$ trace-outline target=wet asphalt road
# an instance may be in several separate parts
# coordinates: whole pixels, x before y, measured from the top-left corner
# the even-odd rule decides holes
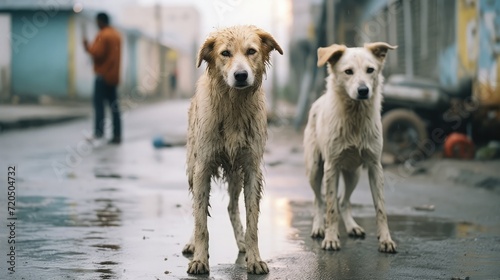
[[[185,172],[185,150],[182,146],[156,150],[151,145],[152,136],[166,134],[175,142],[185,134],[187,102],[175,101],[141,108],[124,114],[125,140],[121,146],[86,147],[83,139],[91,124],[90,120],[78,121],[46,127],[0,133],[1,180],[3,188],[1,197],[0,222],[7,225],[6,192],[7,166],[16,165],[16,274],[7,274],[7,226],[0,226],[0,279],[198,279],[392,279],[500,279],[500,193],[492,190],[454,183],[443,177],[438,169],[401,179],[399,167],[387,168],[386,201],[391,232],[398,245],[398,254],[391,255],[378,253],[373,207],[366,174],[361,180],[352,198],[354,217],[368,234],[363,240],[349,238],[341,225],[341,251],[329,253],[320,249],[321,241],[310,238],[313,193],[308,186],[302,161],[301,136],[287,127],[272,127],[266,155],[266,188],[262,202],[259,229],[261,255],[272,271],[267,276],[247,276],[244,255],[238,254],[226,209],[228,201],[224,185],[214,184],[211,198],[212,216],[209,220],[211,275],[200,277],[189,276],[186,271],[189,258],[181,254],[182,247],[189,238],[193,222]],[[414,208],[427,204],[435,205],[435,211],[418,211]]]

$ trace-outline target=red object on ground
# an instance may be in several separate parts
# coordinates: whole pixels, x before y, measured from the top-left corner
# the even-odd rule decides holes
[[[460,133],[451,133],[446,139],[444,145],[444,153],[445,157],[451,158],[464,159],[474,159],[474,145],[472,141],[464,134]]]

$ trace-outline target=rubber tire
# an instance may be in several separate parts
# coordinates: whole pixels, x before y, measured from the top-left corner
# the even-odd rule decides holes
[[[406,109],[394,109],[389,111],[382,116],[382,120],[383,136],[384,142],[383,151],[392,155],[400,162],[403,162],[407,160],[412,152],[408,152],[407,154],[401,154],[401,151],[391,150],[388,145],[384,144],[388,142],[388,135],[390,127],[396,122],[403,121],[408,123],[414,127],[418,134],[418,143],[421,144],[429,137],[427,132],[426,125],[423,121],[417,114],[410,110]],[[418,146],[414,150],[418,150],[422,147]]]

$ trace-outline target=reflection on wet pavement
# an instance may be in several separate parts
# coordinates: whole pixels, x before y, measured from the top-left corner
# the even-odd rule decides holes
[[[244,253],[239,255],[226,211],[228,199],[223,187],[213,192],[212,199],[212,216],[209,220],[211,277],[217,279],[302,279],[412,279],[413,275],[451,279],[456,276],[469,276],[476,280],[498,275],[497,265],[500,260],[499,229],[423,216],[389,216],[389,222],[393,236],[399,245],[399,254],[388,255],[377,252],[376,228],[374,218],[366,214],[372,206],[357,205],[354,210],[358,222],[368,233],[365,240],[348,238],[341,225],[342,249],[338,252],[328,252],[321,249],[321,241],[310,238],[312,219],[312,202],[293,201],[269,195],[263,200],[259,234],[261,253],[272,269],[268,276],[246,276]],[[58,279],[157,279],[198,279],[185,273],[189,258],[183,257],[180,250],[191,234],[192,218],[190,212],[190,199],[185,190],[169,191],[168,195],[150,190],[136,194],[134,201],[115,195],[111,199],[102,194],[135,192],[131,188],[123,187],[120,191],[113,187],[93,190],[77,200],[66,197],[32,196],[19,197],[24,237],[20,245],[19,255],[30,252],[24,259],[30,269],[20,273],[28,280],[37,275],[58,275]],[[492,238],[496,241],[497,247],[485,246]],[[432,256],[432,262],[425,257]],[[450,274],[451,270],[459,274]]]
[[[18,243],[19,256],[27,255],[25,267],[35,267],[29,270],[20,268],[20,275],[26,275],[26,279],[35,279],[31,277],[39,274],[38,269],[42,269],[42,275],[56,275],[61,278],[65,276],[71,279],[96,275],[101,279],[116,279],[116,273],[110,265],[115,265],[119,263],[107,259],[114,259],[122,246],[114,243],[120,240],[111,236],[109,230],[99,228],[116,227],[121,226],[121,212],[110,199],[93,199],[86,201],[74,201],[68,198],[60,197],[20,196],[18,200],[19,204],[19,218],[22,222],[21,226],[23,237]],[[91,205],[90,209],[84,209]]]
[[[191,198],[188,192],[183,164],[178,161],[184,158],[185,149],[175,148],[144,155],[144,148],[122,155],[118,148],[103,156],[107,160],[88,158],[65,182],[45,181],[39,179],[53,176],[38,173],[39,177],[22,180],[22,190],[17,198],[19,206],[19,267],[17,275],[20,279],[206,279],[189,275],[185,272],[190,259],[180,254],[192,231]],[[476,279],[500,279],[500,228],[496,226],[449,219],[439,217],[444,204],[420,200],[417,205],[436,204],[436,211],[415,211],[410,203],[404,210],[389,212],[389,224],[393,237],[398,244],[399,253],[395,255],[378,253],[373,206],[366,204],[371,199],[365,177],[360,181],[363,186],[355,192],[354,217],[367,233],[365,240],[348,238],[341,223],[342,249],[336,253],[321,250],[321,241],[310,238],[312,219],[312,196],[301,167],[295,165],[303,159],[298,159],[294,162],[276,160],[269,166],[259,225],[259,241],[262,258],[268,262],[271,272],[265,276],[246,275],[244,254],[239,254],[227,212],[228,198],[224,185],[213,184],[211,196],[212,216],[209,220],[211,279],[416,279],[450,279],[454,277]],[[136,158],[150,158],[146,168],[137,168],[144,164]],[[241,215],[244,220],[244,205],[242,197],[240,203]],[[0,279],[6,279],[0,270]]]

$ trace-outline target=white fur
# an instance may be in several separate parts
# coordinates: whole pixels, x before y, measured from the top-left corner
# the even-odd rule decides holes
[[[351,213],[350,197],[359,179],[361,167],[365,166],[368,170],[370,186],[376,211],[377,225],[377,235],[379,239],[379,251],[391,253],[396,252],[396,244],[392,241],[388,227],[383,193],[384,177],[381,162],[380,163],[383,143],[381,119],[380,113],[382,98],[381,92],[383,81],[382,70],[387,50],[396,48],[385,43],[373,43],[361,48],[346,48],[345,46],[335,45],[318,49],[318,67],[328,62],[329,75],[327,78],[326,93],[312,105],[304,135],[306,170],[312,188],[315,194],[315,211],[312,230],[312,237],[324,237],[322,248],[328,250],[339,250],[340,246],[338,226],[340,215],[344,221],[348,234],[355,237],[364,237],[364,231],[354,220]],[[359,100],[357,90],[361,84],[369,88],[369,97],[365,100]],[[342,173],[345,184],[345,192],[337,200],[338,180]],[[322,184],[326,189],[326,226],[323,215],[325,210],[321,192]],[[345,69],[353,70],[353,74],[347,75]],[[374,68],[373,73],[366,73],[369,67]]]

